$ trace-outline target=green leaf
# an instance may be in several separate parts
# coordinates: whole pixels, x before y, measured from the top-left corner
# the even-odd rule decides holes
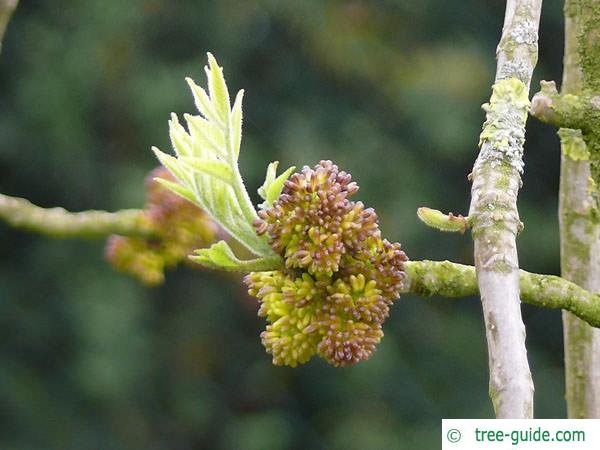
[[[231,141],[233,158],[237,161],[239,154],[241,144],[243,115],[242,112],[242,104],[244,92],[243,90],[240,90],[237,95],[232,109],[231,116],[231,124],[230,128],[231,134]]]
[[[194,97],[195,103],[196,108],[203,116],[212,121],[219,123],[219,118],[217,113],[214,108],[208,95],[205,90],[201,87],[196,85],[194,81],[188,77],[185,79],[188,84],[191,90]]]
[[[188,156],[192,155],[193,145],[191,137],[186,132],[182,125],[180,123],[176,114],[171,113],[171,118],[169,122],[169,132],[172,145],[174,149],[178,156]]]
[[[219,241],[218,243],[214,244],[209,249],[202,249],[194,251],[196,256],[190,256],[190,260],[209,267],[218,268],[222,268],[234,271],[238,264],[239,259],[233,254],[233,252],[229,246],[225,241]]]
[[[283,188],[285,182],[289,177],[295,169],[295,166],[291,166],[274,180],[270,185],[267,190],[267,198],[266,200],[269,205],[272,205],[275,200],[279,197]]]
[[[206,70],[210,95],[201,87],[196,85],[192,79],[187,79],[200,115],[184,115],[188,131],[180,124],[177,116],[173,115],[169,123],[171,139],[177,158],[153,149],[161,162],[177,179],[181,186],[179,193],[187,199],[191,192],[196,204],[205,209],[220,226],[255,255],[263,257],[272,257],[276,254],[269,245],[267,236],[256,234],[253,224],[258,217],[255,209],[246,190],[237,164],[242,134],[242,107],[243,91],[239,92],[231,110],[228,90],[221,70],[213,56],[209,54]],[[264,194],[273,197],[274,187]],[[274,176],[272,182],[276,184],[277,180]]]
[[[248,260],[241,260],[237,258],[229,246],[225,241],[220,241],[207,249],[194,250],[195,255],[189,256],[190,260],[209,268],[230,271],[241,271],[245,272],[275,270],[283,267],[283,260],[278,256],[259,258]]]
[[[215,110],[223,123],[228,124],[230,113],[230,100],[228,91],[222,70],[218,65],[214,57],[211,53],[207,53],[209,64],[205,69],[207,76],[211,102]]]
[[[193,157],[180,157],[179,161],[193,170],[202,172],[218,179],[228,184],[231,184],[233,180],[233,173],[230,166],[223,161],[212,159],[212,160]]]
[[[295,169],[295,165],[289,168],[277,177],[275,177],[277,168],[279,163],[277,160],[269,164],[263,185],[258,190],[259,195],[266,201],[260,205],[262,209],[271,206],[280,195],[285,182]]]
[[[197,202],[193,192],[179,184],[173,182],[168,180],[163,179],[159,177],[155,177],[154,180],[166,188],[170,190],[181,197],[197,205]]]
[[[187,122],[193,144],[194,156],[204,157],[208,154],[215,153],[224,158],[227,158],[225,137],[222,129],[206,119],[199,116],[193,116],[189,114],[184,114],[184,117]]]
[[[263,200],[267,200],[267,188],[274,180],[276,176],[276,171],[280,161],[273,161],[268,165],[265,180],[262,186],[258,188],[258,193]]]
[[[161,151],[156,147],[152,147],[153,151],[163,166],[169,170],[173,176],[174,176],[185,185],[190,178],[178,161],[178,159],[165,153]]]

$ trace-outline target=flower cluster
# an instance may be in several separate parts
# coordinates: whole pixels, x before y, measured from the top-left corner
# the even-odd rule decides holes
[[[158,183],[155,178],[175,181],[174,177],[164,168],[160,167],[150,173],[146,181],[147,200],[144,211],[154,230],[152,237],[128,237],[113,235],[108,239],[105,251],[106,258],[117,270],[131,274],[147,285],[155,285],[163,282],[165,268],[172,267],[185,260],[194,249],[207,246],[214,241],[221,230],[212,219],[202,210],[187,200],[180,197]]]
[[[349,199],[359,188],[348,173],[341,171],[330,161],[322,161],[313,168],[304,167],[300,173],[293,174],[285,183],[282,193],[272,206],[260,211],[255,226],[259,234],[267,234],[272,248],[284,258],[286,268],[280,271],[252,272],[245,279],[250,294],[260,300],[259,315],[266,317],[269,323],[261,336],[263,344],[272,355],[274,364],[294,366],[308,361],[313,355],[318,354],[334,366],[343,366],[356,363],[369,357],[383,336],[381,326],[389,314],[389,306],[399,295],[400,286],[404,277],[403,264],[407,259],[399,244],[382,239],[375,211]]]

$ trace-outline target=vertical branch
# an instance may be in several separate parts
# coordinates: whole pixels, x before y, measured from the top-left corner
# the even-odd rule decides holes
[[[542,0],[507,0],[503,31],[497,52],[498,63],[495,83],[490,103],[484,106],[487,113],[480,141],[480,151],[472,172],[473,181],[470,211],[477,276],[482,302],[488,346],[490,378],[490,394],[497,418],[529,418],[533,416],[533,384],[527,358],[525,343],[525,330],[521,315],[519,289],[519,269],[516,245],[516,236],[521,226],[517,208],[517,196],[521,183],[523,143],[528,106],[528,93],[533,69],[537,61],[537,35]]]
[[[2,49],[2,43],[5,32],[8,24],[12,15],[18,4],[18,0],[0,0],[0,53]]]
[[[595,200],[592,196],[589,183],[590,164],[585,151],[585,144],[579,131],[561,129],[561,168],[559,194],[559,211],[562,276],[592,292],[600,292],[600,228],[595,217]],[[565,357],[566,395],[568,414],[569,418],[600,418],[600,329],[593,328],[566,310],[563,314]],[[565,46],[562,94],[576,94],[584,90],[584,76],[579,53],[588,53],[597,38],[583,30],[584,20],[582,2],[589,7],[595,3],[596,9],[600,9],[600,1],[565,0]],[[600,80],[600,73],[587,69],[585,76],[588,85],[591,76]]]

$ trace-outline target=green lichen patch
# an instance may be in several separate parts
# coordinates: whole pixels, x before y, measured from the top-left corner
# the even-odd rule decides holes
[[[582,70],[584,87],[596,92],[600,91],[600,4],[594,0],[578,0],[578,6],[581,29],[577,37],[579,50],[579,57]]]
[[[478,164],[489,162],[494,166],[500,163],[506,163],[521,173],[523,169],[522,153],[525,136],[525,124],[529,107],[528,90],[525,84],[517,78],[509,78],[495,82],[490,102],[482,106],[487,114],[479,142],[481,149]]]
[[[581,130],[562,128],[557,131],[561,141],[561,147],[564,155],[569,158],[575,161],[585,161],[589,160],[589,155]]]

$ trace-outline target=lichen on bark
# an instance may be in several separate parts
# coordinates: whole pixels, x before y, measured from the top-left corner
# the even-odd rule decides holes
[[[518,257],[516,246],[516,237],[522,226],[518,216],[517,197],[521,182],[524,130],[528,108],[528,91],[533,69],[537,61],[537,31],[541,9],[541,0],[507,0],[504,25],[497,55],[496,81],[490,103],[485,107],[487,115],[480,141],[480,152],[472,172],[472,195],[469,214],[474,242],[474,256],[485,321],[488,346],[490,377],[490,395],[498,418],[528,418],[533,416],[533,384],[527,358],[525,343],[525,332],[520,309]]]
[[[561,245],[561,268],[562,276],[593,292],[600,291],[600,263],[597,259],[600,252],[599,228],[596,217],[597,196],[596,189],[590,184],[590,164],[585,157],[588,144],[590,160],[598,159],[597,124],[584,125],[585,131],[560,130],[562,152],[559,197],[559,210]],[[563,312],[567,412],[570,418],[600,418],[600,362],[598,348],[600,344],[600,330],[593,328],[569,312]],[[561,94],[589,95],[591,89],[598,91],[600,76],[600,57],[598,43],[600,0],[565,0],[565,47],[563,80]]]

